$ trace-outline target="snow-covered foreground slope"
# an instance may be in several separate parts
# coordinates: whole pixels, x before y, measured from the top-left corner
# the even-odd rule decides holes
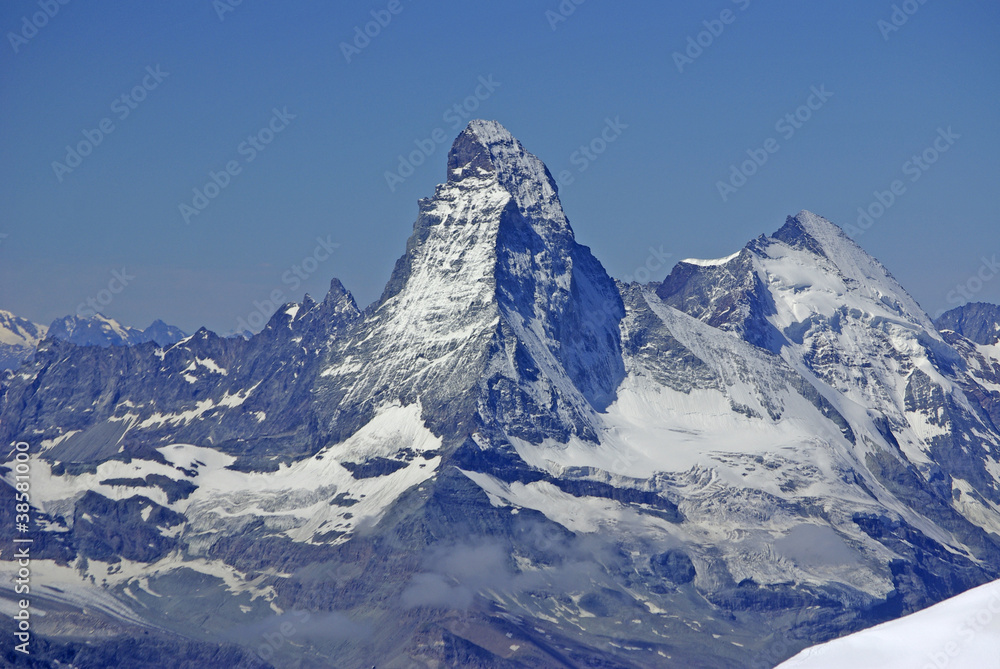
[[[806,650],[780,665],[778,669],[988,669],[1000,667],[1000,580],[976,588],[916,613]]]
[[[36,565],[57,590],[45,591],[45,634],[60,644],[79,631],[89,606],[128,640],[162,629],[202,643],[236,643],[259,651],[260,638],[297,619],[295,642],[266,648],[273,665],[338,666],[770,667],[805,647],[913,612],[1000,576],[1000,359],[995,344],[976,343],[955,332],[940,333],[886,270],[828,221],[807,212],[718,261],[684,261],[659,285],[616,284],[574,236],[546,167],[496,122],[475,121],[458,137],[448,157],[447,181],[421,202],[413,232],[380,300],[362,310],[336,279],[324,300],[282,305],[259,335],[226,340],[204,330],[174,343],[105,348],[47,338],[28,365],[0,379],[0,441],[24,441],[32,454]],[[7,522],[14,489],[0,484],[0,523]]]

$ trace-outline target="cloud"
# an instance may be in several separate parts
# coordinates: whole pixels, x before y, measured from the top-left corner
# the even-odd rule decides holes
[[[402,601],[405,608],[420,606],[431,606],[444,608],[467,609],[471,604],[476,594],[484,589],[509,590],[517,587],[517,582],[524,579],[524,575],[513,573],[511,555],[498,541],[484,541],[480,543],[454,545],[434,548],[426,562],[429,571],[416,574],[402,594]]]
[[[528,591],[566,592],[578,589],[580,584],[602,579],[603,566],[614,562],[619,557],[608,553],[606,547],[591,537],[582,538],[565,531],[555,531],[549,524],[534,523],[523,528],[523,537],[528,538],[527,557],[525,544],[510,548],[496,539],[470,539],[466,542],[433,548],[424,563],[424,571],[414,575],[400,597],[404,608],[424,606],[463,610],[471,607],[477,595],[486,591],[515,595]],[[520,570],[515,555],[532,562],[531,570]]]
[[[339,612],[314,613],[303,610],[291,610],[279,615],[229,629],[223,636],[224,640],[236,642],[249,647],[268,646],[275,652],[284,646],[300,645],[318,641],[361,639],[371,636],[373,630],[368,624],[356,622],[343,613]]]

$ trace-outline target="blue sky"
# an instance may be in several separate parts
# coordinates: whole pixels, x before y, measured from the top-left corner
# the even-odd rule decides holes
[[[88,300],[127,325],[144,326],[158,317],[192,331],[203,324],[222,333],[267,308],[273,294],[287,300],[324,294],[331,277],[339,277],[363,305],[377,298],[413,226],[417,201],[444,179],[446,150],[468,117],[500,120],[562,180],[561,199],[581,242],[590,246],[612,275],[663,278],[677,259],[728,255],[804,208],[844,226],[857,225],[859,206],[880,215],[854,234],[860,244],[883,262],[931,314],[969,298],[1000,303],[1000,274],[989,278],[994,254],[1000,255],[996,199],[1000,85],[1000,4],[983,0],[765,2],[721,0],[692,3],[574,1],[424,2],[419,0],[267,3],[262,0],[173,0],[164,3],[9,0],[0,8],[0,134],[0,307],[43,323],[75,311]],[[422,145],[427,157],[390,190],[385,176]],[[378,17],[386,24],[347,51],[342,47]],[[751,177],[729,179],[754,154],[763,163],[744,167]],[[73,158],[65,147],[81,144],[90,155]],[[195,201],[212,179],[225,187],[207,187],[213,198]]]

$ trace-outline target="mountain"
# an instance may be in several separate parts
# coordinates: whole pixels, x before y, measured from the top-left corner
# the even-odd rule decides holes
[[[934,322],[940,330],[951,330],[979,344],[990,345],[1000,343],[1000,306],[983,303],[970,303],[944,313]]]
[[[955,669],[981,669],[996,665],[997,651],[1000,646],[1000,580],[971,590],[911,615],[804,651],[780,665],[779,669],[839,669],[846,666],[861,669],[908,669],[925,666]]]
[[[162,348],[164,348],[176,343],[187,337],[186,333],[174,326],[170,325],[159,319],[155,319],[146,329],[142,331],[143,341],[138,343],[148,341],[152,341]]]
[[[996,486],[996,412],[991,410],[996,398],[990,363],[980,364],[973,352],[956,339],[946,340],[889,272],[831,223],[806,211],[790,219],[774,236],[757,238],[738,254],[722,262],[681,262],[656,291],[665,303],[780,356],[831,403],[848,424],[853,437],[845,431],[865,466],[888,491],[911,507],[930,512],[925,503],[936,496],[944,502],[952,498],[989,509],[999,502]],[[967,513],[944,510],[932,519],[955,532],[966,525]]]
[[[156,320],[145,330],[125,326],[115,320],[99,314],[90,317],[68,316],[56,320],[48,327],[48,336],[71,342],[79,346],[132,346],[152,341],[163,347],[176,343],[186,337],[185,333],[173,326],[169,326],[161,320]]]
[[[56,320],[48,326],[39,325],[0,309],[0,370],[14,370],[33,355],[38,344],[47,336],[71,342],[79,346],[132,346],[152,341],[161,347],[172,345],[185,338],[186,333],[157,319],[145,330],[124,326],[116,321],[99,314],[91,317],[67,316]]]
[[[0,309],[0,370],[17,368],[25,360],[29,358],[40,340],[44,338],[47,329],[44,325],[37,324],[6,311]]]
[[[31,603],[46,614],[33,629],[62,657],[78,657],[77,639],[98,629],[134,657],[178,643],[190,652],[234,659],[234,644],[273,666],[658,667],[773,666],[804,648],[891,620],[1000,577],[1000,352],[950,331],[941,333],[893,277],[831,222],[805,211],[725,259],[683,261],[658,285],[616,282],[575,238],[549,170],[498,123],[473,120],[448,154],[446,182],[420,203],[412,233],[379,300],[362,309],[336,278],[325,298],[281,305],[261,332],[245,340],[201,331],[172,345],[85,346],[49,337],[19,374],[0,380],[0,440],[27,442],[32,453],[33,572],[45,586]]]

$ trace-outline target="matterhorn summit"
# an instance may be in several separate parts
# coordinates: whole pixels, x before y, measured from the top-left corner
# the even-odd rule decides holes
[[[281,305],[258,335],[225,339],[209,331],[102,346],[51,337],[8,319],[11,342],[33,349],[0,379],[0,439],[27,444],[32,456],[33,572],[45,586],[32,599],[52,659],[108,651],[143,668],[164,651],[223,666],[380,666],[549,667],[774,666],[808,647],[911,613],[1000,577],[1000,357],[988,308],[948,316],[938,329],[889,272],[830,221],[804,210],[721,260],[683,260],[660,282],[644,285],[613,280],[588,248],[577,243],[549,170],[499,123],[476,119],[460,133],[447,157],[445,180],[419,207],[413,230],[379,300],[362,307],[336,278],[325,298]],[[294,628],[293,642],[258,654],[260,635]],[[15,484],[9,463],[0,490],[12,510]],[[0,566],[12,578],[18,567],[3,554]]]

